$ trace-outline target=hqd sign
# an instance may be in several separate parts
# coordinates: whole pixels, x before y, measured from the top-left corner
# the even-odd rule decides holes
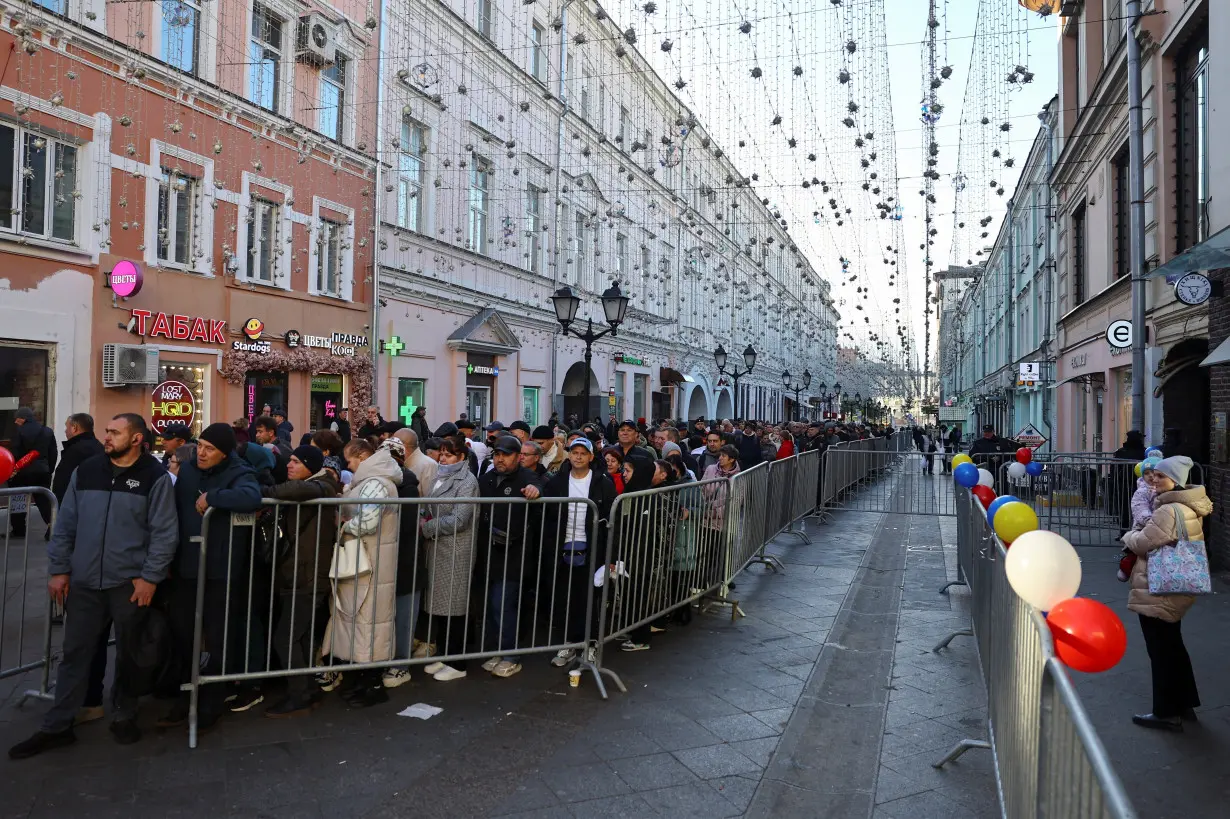
[[[162,435],[170,424],[192,425],[195,413],[194,399],[190,388],[182,382],[166,381],[155,386],[151,396],[151,426],[157,434]]]

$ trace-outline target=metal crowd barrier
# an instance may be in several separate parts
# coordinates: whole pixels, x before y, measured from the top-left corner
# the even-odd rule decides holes
[[[45,563],[45,546],[40,539],[32,543],[29,535],[21,539],[14,539],[9,532],[12,513],[34,514],[34,496],[46,498],[52,510],[51,520],[46,522],[49,529],[53,527],[58,506],[54,495],[49,489],[41,487],[0,487],[0,511],[5,511],[3,527],[3,563],[0,567],[2,577],[0,603],[0,680],[35,671],[40,671],[39,689],[26,691],[23,698],[51,699],[52,625],[54,606],[47,592],[47,577],[45,572],[30,572],[32,552]],[[41,638],[37,642],[27,639],[27,634],[38,634]]]
[[[1049,628],[1040,614],[1015,594],[1004,571],[1005,548],[992,531],[983,510],[968,490],[958,490],[958,561],[971,590],[972,629],[951,634],[935,647],[937,652],[958,635],[974,635],[988,703],[987,740],[963,739],[933,765],[938,768],[974,748],[991,749],[1002,812],[1008,818],[1045,816],[1120,819],[1133,819],[1136,814],[1061,661],[1055,656]]]
[[[908,440],[908,434],[899,433],[892,438],[853,442],[848,446],[831,446],[824,453],[822,473],[823,488],[820,505],[824,515],[835,509],[881,513],[953,516],[956,512],[951,480],[940,472],[940,459],[933,453],[927,470],[927,453],[898,448],[902,439]]]
[[[822,465],[819,472],[820,486],[817,505],[823,511],[837,507],[846,499],[874,481],[901,458],[910,445],[908,433],[898,432],[890,436],[838,443],[827,446],[822,452]]]

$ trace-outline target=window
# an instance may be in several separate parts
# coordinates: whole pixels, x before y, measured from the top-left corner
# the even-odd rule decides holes
[[[532,77],[541,83],[545,83],[547,78],[547,60],[544,48],[545,38],[545,29],[535,21],[531,26],[530,37],[530,62],[529,66]]]
[[[194,74],[197,70],[197,55],[201,14],[198,0],[161,0],[161,59],[170,65],[183,71]]]
[[[531,185],[526,189],[525,223],[527,268],[535,273],[541,273],[541,248],[540,244],[541,228],[541,211],[542,191]]]
[[[472,158],[470,180],[468,246],[476,252],[485,254],[487,250],[491,166],[488,160],[476,156]]]
[[[271,202],[254,198],[251,204],[247,221],[248,255],[246,272],[249,280],[273,285],[278,246],[279,206]]]
[[[342,141],[342,113],[345,103],[345,94],[347,63],[342,54],[337,54],[332,64],[323,69],[320,75],[319,129],[325,136],[337,141]]]
[[[68,11],[68,0],[35,0],[36,4],[48,10],[61,15],[67,15]]]
[[[1084,303],[1086,296],[1085,292],[1086,264],[1085,256],[1086,252],[1086,236],[1085,232],[1086,206],[1083,202],[1071,215],[1072,248],[1072,257],[1070,262],[1071,278],[1072,307],[1076,307]]]
[[[599,89],[598,106],[596,126],[600,132],[605,132],[606,119],[605,121],[607,105],[606,106],[607,92],[604,84],[600,84]]]
[[[493,37],[493,29],[492,25],[493,11],[493,0],[478,0],[477,5],[477,28],[480,34],[489,39]]]
[[[411,422],[413,414],[418,408],[425,405],[426,380],[413,378],[398,378],[398,398],[397,415],[407,427]]]
[[[587,276],[587,267],[586,218],[579,210],[575,215],[573,239],[573,249],[575,273],[575,283],[579,286],[584,286]]]
[[[588,71],[583,72],[581,80],[580,101],[580,111],[583,118],[589,121],[590,115],[590,86],[592,79]]]
[[[0,230],[15,231],[31,236],[55,239],[71,242],[75,241],[77,148],[43,136],[0,124]]]
[[[1124,40],[1125,17],[1123,7],[1123,0],[1104,0],[1105,61],[1108,62],[1118,47]]]
[[[404,119],[401,127],[400,150],[398,163],[398,226],[416,231],[422,231],[423,201],[423,156],[427,149],[426,129],[420,124]]]
[[[629,135],[628,114],[627,108],[621,105],[619,109],[619,117],[617,141],[625,151],[629,150],[630,145],[627,141]]]
[[[1206,33],[1197,46],[1188,50],[1179,61],[1177,99],[1178,104],[1177,129],[1178,156],[1177,167],[1178,238],[1176,252],[1184,250],[1208,238],[1209,232],[1208,208],[1210,192],[1209,185],[1209,113],[1208,94],[1209,72],[1209,52]]]
[[[644,374],[634,374],[633,416],[637,418],[643,418],[647,416],[646,406],[648,393],[648,380],[649,376]]]
[[[186,386],[192,395],[195,411],[190,429],[194,438],[209,424],[209,414],[208,389],[210,374],[210,369],[208,365],[198,363],[163,361],[159,365],[159,383],[170,381],[178,382]]]
[[[194,226],[196,214],[196,200],[199,190],[199,181],[195,179],[164,167],[162,171],[158,195],[158,206],[157,257],[159,261],[186,266],[192,264],[191,251],[194,245]]]
[[[627,280],[628,268],[628,255],[627,238],[622,234],[617,234],[615,242],[616,256],[616,271],[617,279],[622,282]]]
[[[1114,261],[1113,268],[1116,280],[1128,275],[1131,271],[1130,230],[1129,150],[1126,144],[1112,160],[1114,206]]]
[[[253,5],[249,59],[249,101],[277,113],[280,88],[280,66],[282,46],[282,21],[258,3]]]
[[[341,297],[342,256],[344,248],[345,228],[343,224],[326,219],[321,219],[318,230],[317,241],[316,289],[319,294]]]
[[[533,428],[539,424],[539,387],[522,387],[522,398],[521,419]]]

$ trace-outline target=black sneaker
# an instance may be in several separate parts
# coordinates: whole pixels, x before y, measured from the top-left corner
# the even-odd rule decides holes
[[[246,711],[254,707],[264,701],[263,694],[257,689],[241,689],[234,698],[229,701],[227,705],[230,711],[238,713]]]
[[[264,713],[265,717],[273,719],[298,717],[310,714],[318,704],[318,700],[301,701],[287,696],[279,702],[265,709]]]
[[[381,704],[389,701],[389,695],[382,684],[356,690],[353,694],[346,698],[347,704],[355,708],[366,708]]]
[[[126,720],[118,720],[111,723],[110,730],[116,742],[122,745],[129,745],[138,742],[141,738],[141,733],[134,718]]]
[[[182,726],[187,722],[189,714],[189,707],[187,703],[180,701],[175,704],[165,715],[161,717],[155,722],[155,726],[159,728],[172,728]]]
[[[70,745],[75,742],[75,735],[71,727],[61,732],[50,733],[39,731],[27,739],[11,747],[8,753],[10,759],[17,760],[29,758],[46,751]]]

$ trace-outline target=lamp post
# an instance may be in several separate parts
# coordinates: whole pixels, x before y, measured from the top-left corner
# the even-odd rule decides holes
[[[720,343],[714,352],[714,359],[720,375],[728,375],[733,379],[735,392],[734,407],[734,416],[737,420],[741,417],[739,413],[739,390],[738,383],[741,378],[751,373],[756,362],[757,354],[753,347],[749,344],[743,352],[743,357],[745,368],[741,372],[736,364],[730,373],[726,372],[727,354],[723,347]]]
[[[802,383],[796,383],[792,384],[792,376],[788,369],[782,373],[782,382],[786,390],[793,391],[795,396],[794,403],[793,421],[799,421],[799,397],[801,390],[810,386],[812,376],[806,368],[802,375]]]
[[[571,328],[580,306],[580,300],[567,285],[555,292],[551,298],[563,336],[572,335],[585,343],[584,363],[585,367],[585,403],[582,417],[583,421],[590,411],[591,392],[590,388],[591,380],[592,344],[607,335],[616,336],[619,325],[623,323],[630,299],[622,294],[618,284],[613,284],[601,296],[603,309],[608,327],[595,333],[592,318],[586,318],[586,329],[583,333]]]
[[[819,396],[824,403],[826,408],[826,413],[832,413],[832,402],[840,399],[841,393],[841,386],[838,382],[833,385],[833,393],[827,392],[828,386],[825,382],[821,382],[818,386],[820,394]]]

